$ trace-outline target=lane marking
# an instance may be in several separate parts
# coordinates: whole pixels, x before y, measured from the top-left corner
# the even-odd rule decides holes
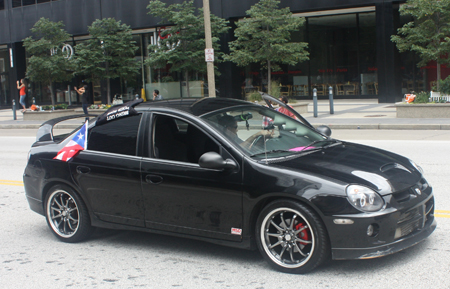
[[[448,210],[435,210],[435,217],[444,218],[450,218],[450,211]]]
[[[24,186],[23,181],[6,180],[0,180],[0,185],[4,185],[17,186]]]

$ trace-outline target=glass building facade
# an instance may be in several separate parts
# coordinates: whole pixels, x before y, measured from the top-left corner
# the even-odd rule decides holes
[[[378,82],[377,75],[375,12],[366,12],[312,17],[306,17],[305,25],[298,31],[292,33],[291,42],[307,42],[310,60],[293,66],[281,65],[281,70],[272,72],[272,78],[281,89],[281,94],[299,98],[311,96],[315,88],[318,95],[328,95],[330,87],[335,95],[369,96],[373,97],[378,94],[377,89]],[[260,90],[266,90],[267,72],[260,67],[253,65],[251,69],[245,68],[241,73],[244,77],[243,94],[251,91],[251,85]]]
[[[281,70],[273,71],[271,76],[283,95],[299,99],[311,99],[315,88],[319,97],[327,97],[331,87],[336,98],[378,98],[380,102],[395,102],[400,100],[405,93],[412,91],[430,90],[436,79],[436,63],[429,63],[425,67],[417,68],[418,57],[412,53],[399,53],[389,37],[401,26],[411,20],[399,15],[400,2],[358,0],[345,5],[339,0],[316,0],[312,6],[301,1],[282,0],[281,6],[290,7],[293,15],[306,18],[305,24],[291,35],[291,41],[308,43],[309,60],[295,65],[280,65]],[[40,17],[48,17],[53,21],[63,21],[66,29],[73,37],[68,42],[76,51],[76,44],[88,38],[87,28],[95,19],[113,18],[131,26],[137,47],[135,60],[140,63],[139,72],[133,80],[114,79],[111,83],[111,94],[125,100],[144,95],[151,100],[153,90],[157,89],[165,99],[192,96],[197,97],[208,96],[207,78],[203,73],[191,73],[187,80],[182,74],[170,72],[170,66],[155,68],[144,65],[146,58],[153,52],[148,50],[148,45],[158,43],[160,21],[147,15],[148,0],[123,1],[119,0],[0,0],[0,20],[7,24],[0,32],[0,107],[9,106],[14,97],[18,102],[18,93],[14,83],[25,75],[27,57],[21,41],[31,35],[30,29]],[[220,63],[219,67],[220,77],[216,77],[216,95],[221,97],[244,98],[256,90],[267,91],[267,70],[257,64],[239,67],[232,63]],[[257,0],[219,0],[211,2],[211,12],[233,22],[243,18],[247,9]],[[79,85],[84,77],[78,76],[69,82],[55,84],[57,102],[81,103],[77,96],[70,87]],[[28,103],[34,98],[38,104],[51,103],[50,88],[41,83],[30,83]],[[93,104],[106,103],[106,80],[89,84]],[[227,43],[234,40],[233,29],[221,39],[222,50],[227,53]],[[442,67],[442,77],[448,76],[450,72],[446,67]],[[194,0],[195,6],[201,7],[202,1]],[[178,1],[167,0],[168,5]],[[189,80],[189,95],[187,90]]]

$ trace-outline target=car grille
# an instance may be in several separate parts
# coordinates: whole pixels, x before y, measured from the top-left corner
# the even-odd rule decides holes
[[[432,222],[434,218],[434,198],[432,198],[424,204],[406,212],[401,215],[399,220],[397,224],[397,228],[395,234],[395,239],[399,239],[425,227],[427,224]]]

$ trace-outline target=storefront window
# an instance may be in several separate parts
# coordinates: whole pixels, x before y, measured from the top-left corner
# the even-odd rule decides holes
[[[9,85],[9,52],[7,48],[0,48],[0,107],[3,106],[10,106],[11,104],[11,91]]]
[[[4,10],[4,0],[0,0],[0,10]]]
[[[272,78],[280,87],[280,94],[297,98],[311,97],[315,88],[318,96],[328,95],[331,86],[334,95],[376,95],[378,90],[376,59],[376,40],[375,11],[367,13],[357,13],[312,17],[307,17],[307,23],[296,32],[292,34],[291,42],[307,42],[310,60],[293,66],[281,65],[282,71],[272,71]],[[248,98],[251,93],[258,90],[266,91],[266,85],[267,73],[259,65],[253,64],[242,69],[242,96]]]
[[[361,95],[377,95],[378,93],[377,61],[376,54],[376,23],[375,11],[370,13],[364,13],[358,14],[359,18],[359,55],[360,65],[359,69],[360,73],[361,89]]]
[[[144,66],[145,74],[143,78],[146,96],[148,100],[151,100],[153,92],[156,88],[160,92],[161,96],[165,99],[188,97],[187,88],[187,83],[182,74],[180,73],[171,71],[171,64],[167,64],[165,67],[154,67]],[[208,95],[207,85],[205,80],[206,78],[203,73],[189,73],[189,97],[203,97]],[[146,56],[154,52],[148,50],[148,46],[151,44],[157,43],[159,35],[158,32],[152,32],[144,35],[143,48]]]
[[[309,45],[311,69],[311,90],[317,88],[317,95],[328,95],[328,87],[332,87],[336,95],[356,95],[360,94],[360,81],[358,73],[358,45],[357,14],[347,14],[345,15],[339,15],[308,18],[309,36]]]

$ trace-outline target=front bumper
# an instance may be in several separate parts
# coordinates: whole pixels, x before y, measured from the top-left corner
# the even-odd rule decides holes
[[[406,249],[419,243],[428,237],[435,229],[437,224],[434,219],[431,224],[425,227],[421,230],[393,242],[392,243],[374,247],[366,248],[332,248],[332,258],[336,260],[343,259],[368,259],[380,257],[395,253],[402,250]]]
[[[344,215],[328,217],[326,221],[330,238],[333,259],[364,259],[380,257],[397,252],[412,246],[426,239],[436,229],[436,223],[434,215],[434,198],[430,187],[421,196],[402,194],[408,198],[399,199],[398,196],[385,196],[385,200],[388,205],[384,211],[371,214],[367,213],[363,213],[355,215]],[[337,225],[332,222],[338,218],[342,218],[351,220],[351,224]],[[375,227],[376,233],[371,235],[368,232],[368,226]]]

